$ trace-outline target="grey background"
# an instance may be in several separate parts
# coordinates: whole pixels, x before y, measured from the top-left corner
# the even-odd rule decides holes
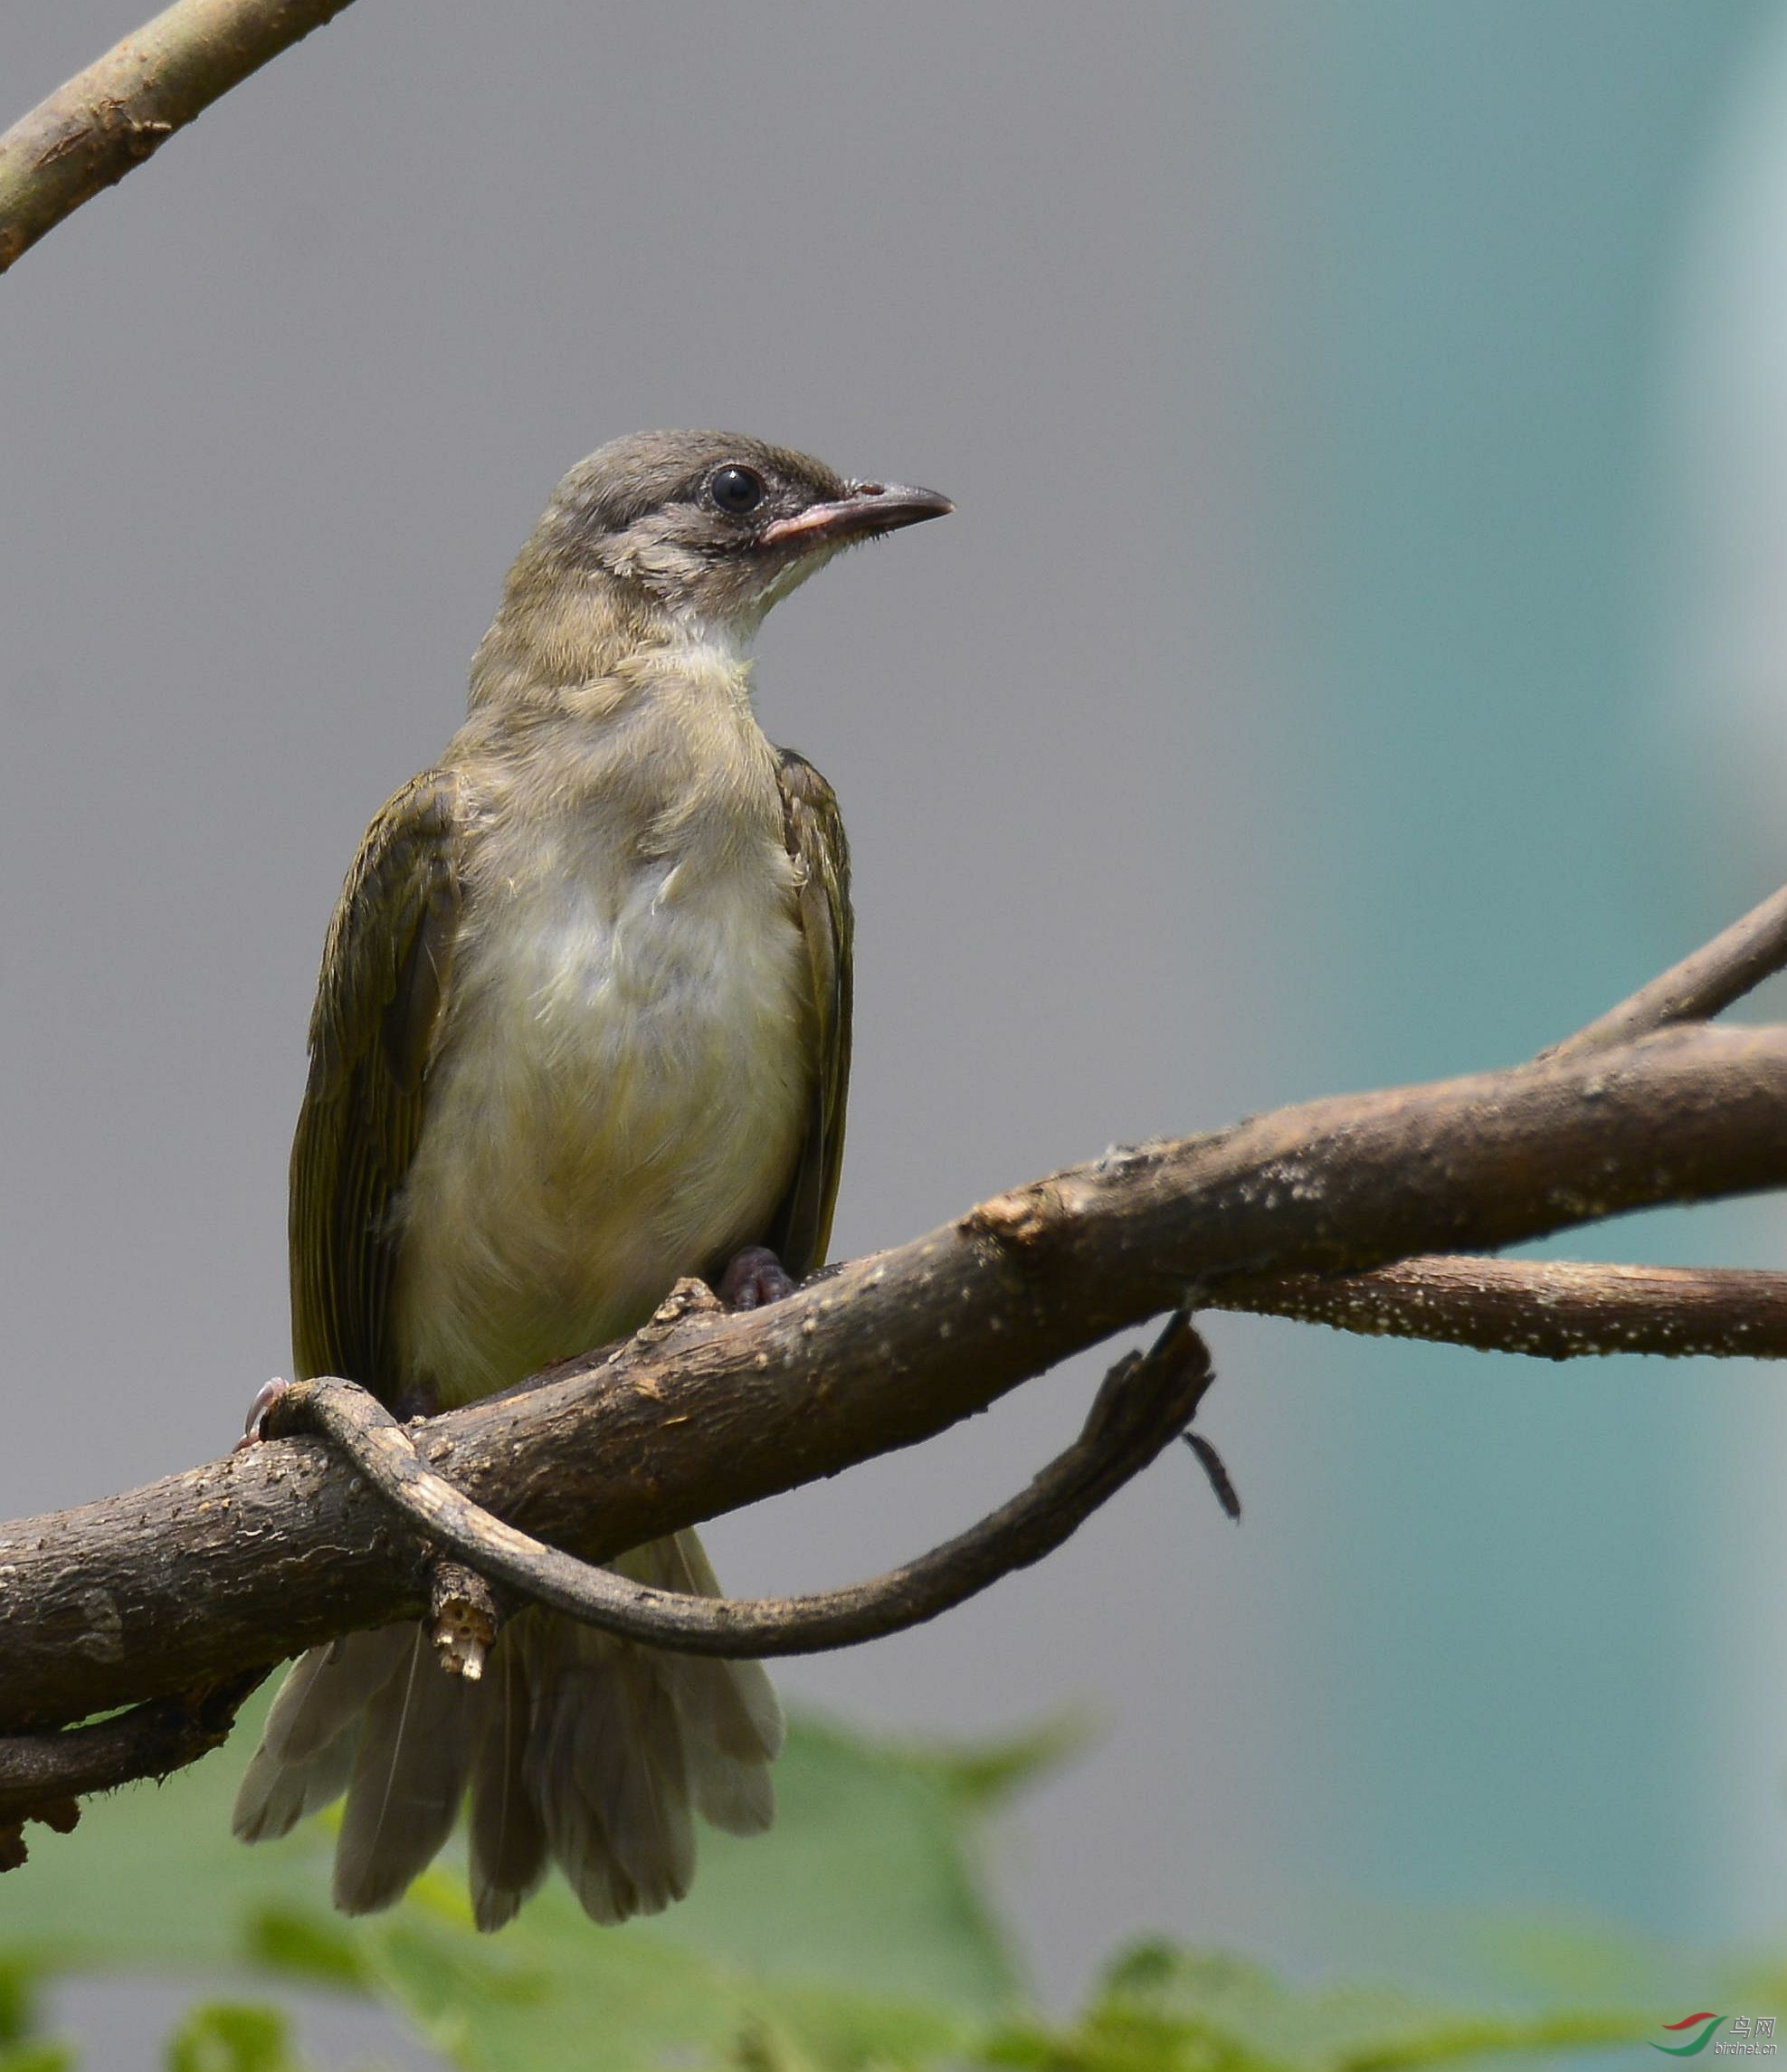
[[[608,435],[651,424],[729,424],[950,492],[960,515],[833,568],[765,628],[757,681],[763,719],[825,769],[845,801],[860,888],[859,1025],[840,1253],[908,1237],[991,1191],[1135,1136],[1216,1123],[1274,1098],[1275,973],[1251,948],[1285,868],[1286,823],[1250,813],[1271,744],[1251,689],[1245,310],[1251,290],[1246,59],[1224,11],[1035,5],[385,5],[367,0],[252,81],[23,261],[0,300],[5,926],[3,1506],[44,1510],[180,1468],[226,1445],[255,1384],[286,1364],[283,1170],[321,928],[364,822],[447,737],[503,571],[561,469]],[[1272,1400],[1236,1376],[1212,1421],[1257,1511],[1244,1537],[1221,1525],[1193,1466],[1174,1458],[1050,1565],[912,1638],[784,1672],[784,1687],[879,1728],[981,1732],[1073,1708],[1098,1738],[1003,1837],[999,1873],[1046,1991],[1063,1999],[1125,1929],[1152,1925],[1227,1936],[1267,1761],[1275,1643],[1236,1640],[1270,1601],[1275,1496],[1261,1477]],[[810,1587],[871,1570],[946,1533],[1024,1478],[1084,1406],[1084,1367],[927,1450],[714,1528],[719,1568],[740,1591]],[[137,20],[136,0],[81,0],[0,20],[0,100],[22,109]],[[28,1915],[29,1890],[6,1881],[0,1926]]]

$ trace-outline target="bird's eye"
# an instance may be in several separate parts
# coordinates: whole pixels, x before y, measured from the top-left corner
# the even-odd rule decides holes
[[[743,515],[756,508],[763,500],[766,492],[763,479],[750,469],[736,464],[728,464],[718,469],[710,480],[709,489],[714,504],[721,510],[732,515]]]

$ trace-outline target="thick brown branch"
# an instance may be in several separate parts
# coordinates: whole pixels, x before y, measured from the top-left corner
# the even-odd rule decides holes
[[[547,1543],[592,1560],[934,1434],[1070,1353],[1159,1313],[1269,1273],[1363,1271],[1423,1250],[1489,1249],[1625,1210],[1787,1184],[1787,1030],[1693,1027],[1600,1056],[1287,1108],[1217,1135],[1118,1153],[1000,1197],[925,1238],[817,1278],[783,1303],[738,1316],[680,1316],[537,1391],[464,1407],[424,1428],[425,1455],[476,1503]],[[55,1726],[100,1709],[194,1689],[351,1629],[425,1612],[427,1550],[318,1440],[281,1440],[85,1508],[0,1529],[0,1730]]]
[[[407,1432],[369,1394],[353,1384],[333,1380],[300,1383],[280,1399],[269,1425],[279,1430],[321,1429],[410,1525],[523,1596],[624,1637],[694,1654],[741,1658],[817,1652],[857,1644],[924,1623],[1056,1549],[1098,1508],[1183,1431],[1212,1378],[1207,1349],[1184,1316],[1176,1315],[1148,1354],[1127,1354],[1109,1372],[1077,1441],[1039,1474],[1021,1495],[942,1547],[870,1582],[793,1598],[716,1599],[651,1588],[548,1547],[496,1519],[423,1466]],[[698,1282],[680,1284],[677,1299],[713,1298]]]
[[[14,1868],[25,1855],[19,1830],[26,1818],[64,1830],[76,1824],[79,1798],[129,1780],[166,1775],[218,1745],[228,1736],[239,1706],[269,1673],[263,1667],[233,1676],[219,1685],[178,1697],[150,1701],[114,1717],[52,1734],[0,1737],[0,1869]]]
[[[271,58],[342,11],[351,0],[178,0],[14,123],[0,140],[0,271],[4,271],[57,223],[152,155],[169,136]]]
[[[1367,1335],[1411,1337],[1558,1360],[1617,1353],[1787,1358],[1787,1274],[1757,1270],[1655,1267],[1558,1261],[1508,1261],[1473,1256],[1423,1256],[1355,1276],[1289,1275],[1229,1283],[1207,1298],[1211,1307],[1278,1316]]]
[[[1564,1041],[1541,1054],[1541,1061],[1583,1057],[1628,1042],[1668,1026],[1712,1018],[1787,965],[1787,887],[1759,904],[1706,944]]]

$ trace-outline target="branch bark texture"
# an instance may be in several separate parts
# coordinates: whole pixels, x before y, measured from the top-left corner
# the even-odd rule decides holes
[[[1787,1358],[1787,1274],[1751,1269],[1695,1269],[1549,1260],[1508,1261],[1476,1256],[1426,1256],[1355,1276],[1288,1275],[1226,1284],[1205,1298],[1210,1307],[1273,1315],[1371,1335],[1397,1335],[1558,1360],[1624,1353]]]
[[[0,273],[79,206],[151,156],[177,129],[273,57],[344,10],[351,0],[178,0],[14,123],[0,140]]]
[[[774,1307],[736,1316],[669,1312],[622,1346],[532,1387],[432,1420],[418,1435],[427,1459],[476,1502],[536,1537],[591,1560],[932,1436],[1069,1354],[1155,1316],[1271,1274],[1363,1272],[1421,1251],[1490,1249],[1623,1211],[1787,1184],[1787,1030],[1690,1027],[1580,1059],[1281,1109],[1216,1135],[1125,1149],[1001,1196],[906,1246],[836,1269]],[[318,1441],[280,1440],[102,1503],[0,1529],[0,1733],[51,1726],[101,1709],[202,1690],[337,1633],[425,1611],[427,1548]]]

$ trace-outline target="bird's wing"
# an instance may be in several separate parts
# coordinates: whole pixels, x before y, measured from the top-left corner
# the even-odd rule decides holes
[[[461,778],[452,772],[428,772],[409,783],[380,812],[360,846],[330,925],[309,1033],[310,1069],[292,1149],[289,1220],[295,1360],[300,1376],[331,1373],[354,1379],[390,1401],[400,1384],[388,1341],[392,1277],[398,1240],[394,1213],[421,1131],[426,1078],[448,991],[461,903],[458,855],[463,816]]]
[[[849,854],[836,797],[827,781],[800,756],[784,749],[779,771],[787,845],[797,869],[797,911],[807,950],[816,1033],[817,1068],[807,1128],[794,1174],[765,1239],[796,1278],[823,1263],[841,1174],[851,1048],[852,919],[849,898]]]

